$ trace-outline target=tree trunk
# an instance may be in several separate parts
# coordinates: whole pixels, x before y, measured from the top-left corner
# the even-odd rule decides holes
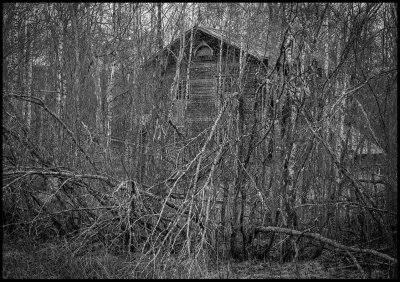
[[[247,192],[244,188],[244,179],[245,175],[243,166],[244,156],[244,123],[244,74],[246,67],[247,50],[245,50],[245,38],[242,34],[239,63],[239,78],[238,76],[239,89],[237,98],[236,115],[236,136],[239,141],[236,146],[235,161],[235,166],[236,176],[234,186],[234,196],[231,241],[231,253],[233,257],[247,259],[246,235],[244,219],[246,208]],[[243,31],[247,31],[248,27]]]
[[[106,111],[105,120],[106,142],[106,147],[108,152],[108,156],[111,152],[111,144],[112,122],[112,116],[113,118],[112,111],[113,90],[115,83],[115,74],[117,66],[116,62],[112,61],[110,64],[110,76],[106,93]]]
[[[74,128],[74,132],[77,137],[79,141],[81,135],[79,130],[80,126],[79,123],[81,114],[80,103],[80,95],[79,74],[80,70],[79,47],[79,39],[78,16],[78,12],[79,4],[75,2],[72,7],[72,26],[74,34],[73,42],[75,65],[73,76],[72,98],[74,101],[75,111]],[[74,151],[75,157],[75,161],[79,160],[78,159],[78,152],[79,150],[76,146]]]
[[[25,23],[25,33],[26,37],[25,52],[26,72],[25,79],[26,79],[25,84],[25,95],[29,97],[32,96],[32,77],[33,63],[33,59],[31,53],[31,47],[29,43],[31,39],[31,33],[28,20]],[[26,107],[24,110],[25,119],[27,124],[28,130],[32,129],[31,128],[32,116],[32,107],[31,102],[27,101],[25,103]]]
[[[97,57],[94,55],[93,57],[94,71],[92,74],[92,76],[94,84],[94,92],[96,99],[96,113],[95,117],[96,131],[98,135],[99,136],[103,136],[103,112],[102,107],[103,109],[102,101],[103,101],[101,85],[101,77],[102,63],[103,63],[101,58]]]

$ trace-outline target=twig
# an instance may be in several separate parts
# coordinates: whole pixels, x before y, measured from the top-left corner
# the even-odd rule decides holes
[[[40,99],[35,97],[29,96],[19,95],[13,94],[9,94],[7,95],[18,99],[27,101],[35,104],[40,106],[55,119],[56,119],[67,132],[71,137],[76,145],[79,149],[84,155],[86,159],[87,159],[97,173],[97,169],[94,162],[93,161],[84,149],[80,145],[74,134],[72,132],[60,118],[47,107],[43,100]]]
[[[308,126],[310,130],[318,140],[320,140],[322,144],[326,149],[327,151],[331,156],[333,161],[336,166],[340,171],[350,182],[354,188],[356,192],[360,195],[361,200],[366,207],[368,201],[375,209],[375,205],[372,199],[366,194],[362,192],[365,191],[365,187],[358,180],[352,176],[351,172],[345,167],[341,164],[340,160],[337,159],[335,154],[333,150],[320,134],[318,134],[317,130],[314,130],[304,111],[303,110],[303,115]],[[374,214],[369,211],[369,212],[374,220],[379,224],[380,224],[379,219],[377,219],[374,215]],[[381,214],[377,214],[380,216],[381,218]]]
[[[99,206],[101,207],[85,208],[77,208],[65,210],[49,213],[44,216],[37,218],[39,217],[35,217],[33,220],[20,222],[12,223],[4,225],[1,226],[4,228],[10,226],[26,224],[31,224],[36,221],[43,220],[50,217],[54,215],[71,212],[76,211],[87,211],[91,210],[110,209],[117,207],[115,206]]]

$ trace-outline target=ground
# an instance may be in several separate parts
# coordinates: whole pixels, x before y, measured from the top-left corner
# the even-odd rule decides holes
[[[73,252],[60,243],[52,243],[32,244],[21,241],[19,243],[3,241],[3,261],[2,278],[111,278],[154,278],[154,274],[158,278],[187,278],[187,262],[170,261],[170,265],[155,273],[151,271],[140,271],[134,267],[137,257],[118,256],[107,253],[87,253],[83,255],[72,257]],[[196,271],[192,272],[195,278],[234,279],[289,278],[368,278],[368,267],[364,267],[364,275],[353,265],[342,261],[330,252],[325,252],[318,259],[295,262],[280,263],[275,261],[255,261],[235,262],[221,261],[214,265],[213,269]],[[376,269],[369,274],[371,278],[387,278],[387,271]]]

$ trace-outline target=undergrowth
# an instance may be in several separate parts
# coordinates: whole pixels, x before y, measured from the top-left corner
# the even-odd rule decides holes
[[[346,263],[333,253],[325,250],[319,260],[309,260],[283,263],[271,259],[267,260],[260,260],[252,259],[242,262],[222,259],[207,261],[206,256],[200,255],[193,259],[182,256],[167,254],[155,258],[153,254],[131,253],[112,253],[108,248],[99,246],[75,253],[75,241],[59,238],[51,240],[42,241],[24,238],[17,238],[4,235],[3,240],[3,262],[2,277],[6,279],[116,279],[150,279],[212,278],[216,279],[256,278],[388,278],[392,275],[382,269],[377,269],[369,273],[368,277],[362,276],[355,266]],[[363,269],[371,268],[367,266]]]
[[[6,279],[78,279],[100,279],[131,278],[135,279],[142,278],[154,278],[158,279],[173,278],[199,278],[204,275],[204,268],[198,260],[183,259],[172,256],[165,258],[161,261],[158,259],[154,260],[151,254],[147,255],[134,253],[135,254],[113,254],[105,248],[99,248],[85,252],[80,251],[79,254],[74,253],[73,242],[69,242],[64,239],[60,239],[47,242],[41,242],[33,240],[12,239],[7,237],[3,239],[3,262],[2,277]]]

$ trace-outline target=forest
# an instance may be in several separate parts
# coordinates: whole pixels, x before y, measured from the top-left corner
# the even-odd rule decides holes
[[[214,3],[97,3],[93,2],[51,3],[2,3],[2,236],[2,278],[363,278],[397,278],[397,107],[398,3],[288,3]]]

